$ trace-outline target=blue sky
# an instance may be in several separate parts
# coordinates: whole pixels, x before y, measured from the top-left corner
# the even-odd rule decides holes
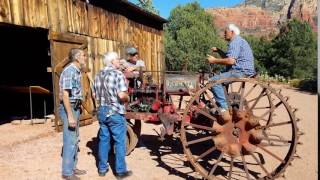
[[[170,15],[170,11],[179,5],[183,5],[192,2],[196,1],[194,0],[153,0],[153,4],[156,9],[159,10],[160,14],[160,16],[164,18],[168,18]],[[216,7],[214,8],[221,7],[231,7],[238,4],[242,2],[244,2],[244,0],[198,0],[198,1],[203,8],[209,8]],[[139,1],[135,0],[128,0],[131,2],[136,3]]]

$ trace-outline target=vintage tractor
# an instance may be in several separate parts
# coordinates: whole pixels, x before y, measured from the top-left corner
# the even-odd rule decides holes
[[[274,179],[282,175],[287,167],[296,156],[296,148],[299,137],[302,133],[298,130],[297,123],[300,120],[295,117],[296,110],[288,104],[288,97],[283,97],[281,90],[276,90],[268,84],[259,81],[255,78],[244,78],[238,79],[232,78],[209,82],[205,80],[204,73],[191,74],[180,72],[167,72],[162,75],[164,81],[159,85],[153,84],[151,76],[145,77],[140,76],[131,78],[131,85],[129,91],[131,99],[127,106],[128,135],[127,152],[130,153],[135,147],[141,132],[141,120],[152,122],[161,121],[164,127],[161,131],[160,139],[164,138],[165,133],[171,135],[177,128],[184,152],[188,160],[197,172],[205,179]],[[210,89],[217,84],[222,84],[227,98],[232,121],[225,122],[221,117],[221,112]],[[179,97],[176,103],[173,97]]]

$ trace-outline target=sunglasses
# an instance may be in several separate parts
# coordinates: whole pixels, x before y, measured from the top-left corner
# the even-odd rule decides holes
[[[134,56],[138,54],[139,53],[135,53],[133,54],[129,54],[130,56]]]

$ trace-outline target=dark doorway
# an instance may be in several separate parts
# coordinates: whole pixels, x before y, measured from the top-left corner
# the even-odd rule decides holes
[[[31,119],[30,102],[30,86],[38,86],[51,92],[48,94],[40,92],[36,93],[36,88],[32,88],[31,92],[32,108],[32,118],[43,118],[46,110],[46,114],[51,114],[53,113],[52,74],[50,71],[51,66],[50,49],[50,44],[48,40],[48,29],[32,28],[0,24],[0,49],[1,53],[0,88],[0,125],[15,119]]]

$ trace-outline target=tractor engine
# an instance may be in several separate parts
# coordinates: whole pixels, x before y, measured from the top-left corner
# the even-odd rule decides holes
[[[132,87],[129,86],[129,90],[128,90],[130,98],[129,105],[128,103],[128,108],[130,111],[137,112],[157,112],[159,109],[161,104],[159,99],[159,95],[158,86],[154,84],[146,84],[144,85],[140,85],[140,87],[136,86]],[[138,82],[140,82],[136,79],[133,80]]]

